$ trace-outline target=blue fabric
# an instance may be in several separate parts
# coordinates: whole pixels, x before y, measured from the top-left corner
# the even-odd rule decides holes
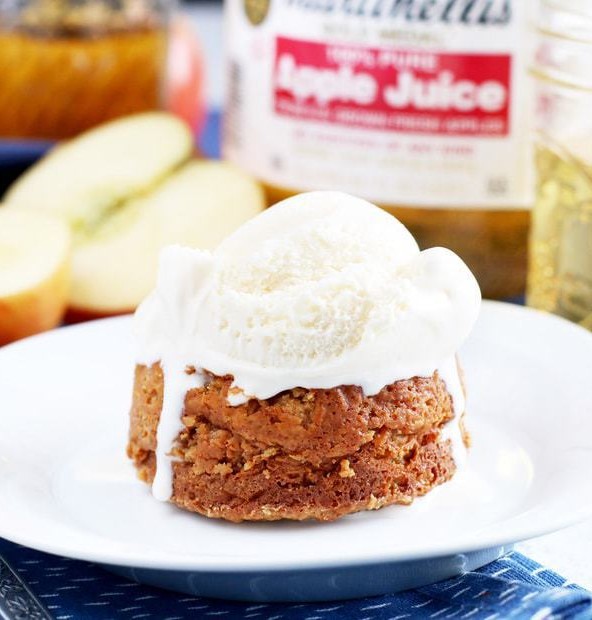
[[[381,597],[331,603],[283,604],[241,603],[193,597],[126,581],[92,564],[46,554],[16,545],[0,539],[0,552],[28,583],[57,620],[130,620],[143,618],[157,620],[182,620],[200,618],[271,620],[368,620],[458,619],[487,620],[519,619],[544,620],[592,620],[592,594],[573,584],[567,584],[563,578],[516,552],[511,553],[478,571],[416,590]]]
[[[53,141],[37,140],[28,140],[8,139],[0,138],[0,167],[22,164],[29,164],[36,160],[44,154],[53,145]]]
[[[209,158],[220,158],[221,154],[221,115],[220,111],[216,109],[211,109],[208,114],[205,123],[198,140],[198,145],[202,153]]]

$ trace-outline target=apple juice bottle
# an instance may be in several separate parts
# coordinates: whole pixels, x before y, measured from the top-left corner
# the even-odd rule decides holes
[[[446,245],[460,254],[476,274],[486,297],[504,297],[523,293],[532,184],[530,144],[529,29],[530,0],[226,0],[227,94],[223,149],[225,156],[263,181],[270,204],[295,192],[316,189],[339,189],[367,198],[393,213],[410,229],[422,247]]]

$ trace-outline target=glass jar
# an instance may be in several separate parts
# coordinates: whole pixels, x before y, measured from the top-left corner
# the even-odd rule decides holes
[[[61,139],[75,135],[97,124],[123,115],[162,107],[170,0],[0,0],[0,137]]]
[[[524,294],[527,238],[532,200],[531,92],[526,73],[531,60],[529,43],[531,0],[335,0],[226,0],[227,100],[223,147],[224,155],[264,182],[270,204],[299,191],[318,189],[341,189],[368,199],[394,214],[410,229],[422,247],[447,246],[461,255],[476,274],[485,296],[496,298]]]
[[[527,301],[531,306],[558,314],[592,329],[592,8],[589,0],[543,0],[541,4],[535,69],[536,133],[536,199],[531,230]]]

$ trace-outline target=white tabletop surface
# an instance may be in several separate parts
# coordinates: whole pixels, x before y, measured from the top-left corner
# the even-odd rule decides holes
[[[574,582],[592,591],[592,520],[553,534],[522,543],[516,547],[519,551],[547,567],[559,573],[570,582]]]
[[[565,577],[569,582],[573,582],[592,590],[592,520],[563,531],[519,544],[516,548],[521,552]],[[217,3],[202,3],[185,10],[190,16],[200,38],[206,59],[206,80],[209,105],[217,107],[221,106],[223,99],[223,61],[222,38],[222,14],[221,5]]]

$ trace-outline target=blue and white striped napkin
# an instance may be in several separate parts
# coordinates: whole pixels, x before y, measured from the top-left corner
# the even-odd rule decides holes
[[[184,620],[188,619],[255,620],[376,620],[451,619],[496,620],[512,619],[553,620],[592,620],[592,594],[573,584],[567,585],[562,577],[516,552],[511,553],[478,571],[416,590],[373,598],[328,603],[282,604],[240,603],[187,596],[127,581],[89,563],[53,556],[16,545],[0,539],[0,551],[25,579],[56,620]]]

